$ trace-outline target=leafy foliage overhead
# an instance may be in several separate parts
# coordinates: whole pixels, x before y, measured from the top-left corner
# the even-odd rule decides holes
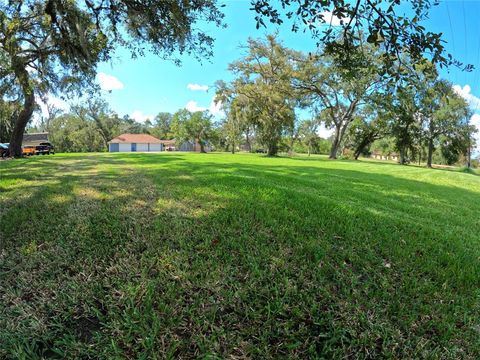
[[[358,38],[358,33],[362,32],[366,33],[368,42],[382,47],[385,51],[384,62],[384,70],[397,77],[405,75],[396,71],[392,66],[396,61],[401,59],[401,54],[407,52],[415,62],[421,62],[426,56],[434,63],[444,66],[453,65],[462,66],[461,63],[445,52],[441,33],[428,32],[421,22],[426,19],[431,8],[439,4],[438,0],[426,0],[422,1],[412,0],[358,0],[354,1],[346,0],[279,0],[279,5],[273,5],[271,1],[265,0],[251,0],[252,8],[256,13],[257,28],[265,25],[265,19],[276,24],[281,24],[288,18],[292,23],[292,30],[296,32],[309,29],[320,45],[324,46],[330,54],[338,54],[348,65],[350,58],[351,50]],[[338,20],[339,24],[332,24],[332,17]],[[465,70],[471,70],[474,66],[466,65]],[[411,12],[411,16],[404,15]]]
[[[87,0],[81,1],[59,0],[11,0],[0,4],[0,89],[2,97],[6,89],[24,100],[23,109],[19,114],[12,132],[11,147],[16,157],[21,155],[21,142],[25,128],[35,108],[35,95],[44,97],[48,93],[64,92],[75,89],[84,89],[86,85],[92,85],[98,63],[109,60],[117,47],[122,46],[130,50],[134,57],[142,54],[148,50],[163,58],[172,59],[178,63],[178,54],[194,54],[199,60],[211,55],[213,38],[205,32],[196,27],[197,22],[209,22],[221,26],[223,17],[215,1],[209,0],[181,1],[149,0]]]

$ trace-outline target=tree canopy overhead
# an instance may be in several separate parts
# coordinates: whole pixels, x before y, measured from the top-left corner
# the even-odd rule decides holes
[[[445,51],[441,33],[428,32],[421,22],[426,19],[432,7],[439,4],[439,0],[353,0],[279,0],[275,6],[269,0],[251,0],[252,8],[256,13],[257,27],[265,26],[265,19],[275,24],[281,24],[287,19],[292,20],[292,28],[294,32],[310,30],[320,45],[324,46],[330,54],[336,54],[345,60],[348,66],[351,50],[357,41],[359,32],[365,32],[367,41],[383,48],[385,54],[383,58],[385,71],[396,77],[403,75],[391,66],[406,53],[416,62],[422,62],[425,57],[442,67],[451,65],[462,66],[462,64]],[[338,19],[339,24],[333,24],[327,13]],[[472,70],[472,65],[466,65],[463,69]]]
[[[177,1],[153,0],[144,1],[132,0],[87,0],[81,1],[59,0],[11,0],[0,5],[0,89],[7,89],[23,101],[23,106],[16,120],[10,143],[12,153],[16,156],[21,156],[21,144],[24,130],[35,108],[36,97],[49,93],[64,92],[92,83],[98,63],[109,59],[117,46],[123,46],[131,50],[133,56],[142,55],[147,49],[162,57],[178,61],[178,55],[185,53],[195,55],[200,59],[211,55],[213,38],[195,26],[200,21],[207,21],[221,27],[223,16],[214,0]]]

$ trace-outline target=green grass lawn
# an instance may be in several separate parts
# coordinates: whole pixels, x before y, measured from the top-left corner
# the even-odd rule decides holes
[[[413,358],[470,359],[480,358],[480,175],[375,162],[329,161],[322,157],[274,158],[245,154],[163,154],[82,154],[42,156],[0,163],[0,358],[24,359],[47,358],[117,358],[140,359],[167,358],[241,359],[246,358]]]

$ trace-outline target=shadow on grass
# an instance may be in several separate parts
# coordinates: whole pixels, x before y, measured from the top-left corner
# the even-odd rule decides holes
[[[211,354],[221,357],[337,357],[355,353],[373,356],[413,357],[446,348],[454,355],[475,353],[477,311],[475,293],[479,284],[478,218],[471,214],[480,213],[479,195],[475,191],[360,171],[316,166],[285,165],[266,164],[264,158],[252,163],[210,161],[208,157],[198,157],[198,163],[181,156],[155,156],[136,154],[126,157],[65,158],[60,170],[57,162],[27,164],[6,171],[7,178],[27,180],[14,190],[2,193],[31,191],[29,199],[8,198],[0,226],[10,258],[1,262],[6,314],[24,311],[45,321],[46,331],[20,320],[12,321],[0,336],[12,352],[24,338],[37,345],[33,352],[38,355],[59,348],[66,357],[92,356],[171,357],[191,358]],[[78,330],[78,324],[97,324],[91,331]],[[66,194],[66,201],[59,203],[53,199]]]

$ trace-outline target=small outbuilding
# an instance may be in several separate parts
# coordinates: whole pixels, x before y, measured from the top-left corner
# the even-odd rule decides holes
[[[148,134],[123,134],[116,137],[108,142],[109,152],[156,152],[163,151],[164,147],[162,141]]]
[[[22,145],[25,146],[35,146],[39,145],[44,142],[49,142],[48,133],[49,132],[40,132],[38,133],[27,133],[23,135]]]

